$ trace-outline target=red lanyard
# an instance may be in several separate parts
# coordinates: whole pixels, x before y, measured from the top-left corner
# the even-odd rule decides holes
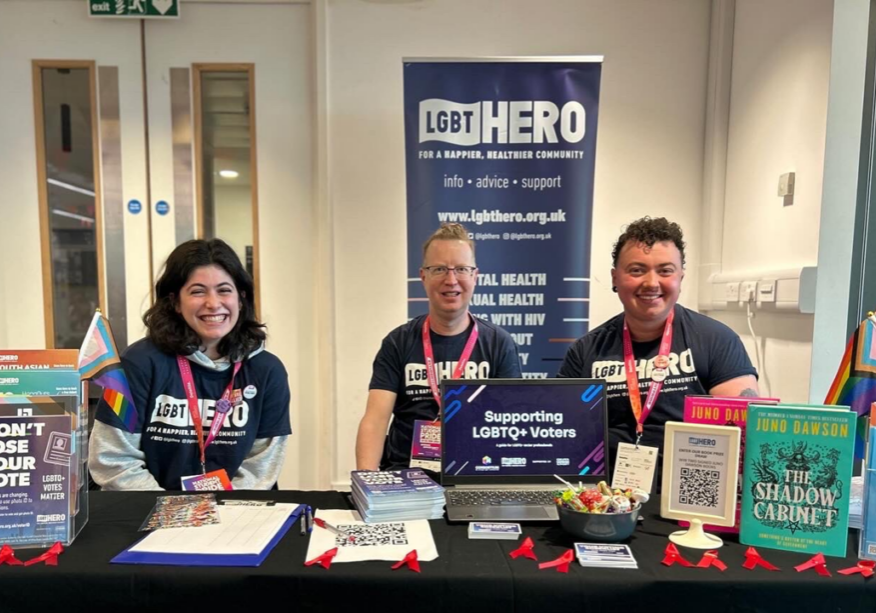
[[[636,430],[640,438],[643,431],[643,424],[651,411],[662,388],[663,383],[668,373],[669,360],[668,355],[671,349],[673,330],[674,310],[671,310],[666,321],[658,354],[654,359],[654,367],[651,374],[652,379],[643,411],[635,360],[632,348],[632,342],[626,319],[624,319],[623,334],[624,360],[627,383],[632,409],[637,422]]]
[[[221,428],[228,412],[233,408],[230,399],[232,392],[235,378],[242,366],[242,362],[235,362],[231,381],[218,401],[215,406],[215,411],[207,439],[204,441],[203,422],[200,412],[198,398],[190,364],[187,358],[178,355],[177,361],[187,400],[188,407],[196,430],[200,452],[200,458],[202,473],[206,473],[206,467],[205,452]]]
[[[422,339],[426,365],[428,381],[434,398],[440,410],[441,406],[441,400],[437,377],[435,370],[435,363],[430,334],[430,316],[427,316],[423,324],[422,335]],[[479,334],[477,323],[475,318],[470,314],[473,326],[462,353],[458,361],[451,378],[456,379],[460,378],[472,353]]]

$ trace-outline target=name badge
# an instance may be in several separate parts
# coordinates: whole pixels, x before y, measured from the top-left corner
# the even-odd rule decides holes
[[[410,468],[422,468],[436,472],[441,472],[441,435],[440,424],[432,421],[416,420],[414,424],[411,453]]]
[[[182,491],[216,491],[233,490],[232,484],[225,469],[220,469],[204,474],[181,477]]]
[[[637,488],[651,494],[654,476],[659,454],[659,448],[625,443],[619,443],[612,482],[612,487],[621,489],[632,488]]]

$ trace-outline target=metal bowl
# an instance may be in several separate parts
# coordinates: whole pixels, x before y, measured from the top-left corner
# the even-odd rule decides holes
[[[624,541],[632,535],[636,527],[641,506],[639,503],[628,513],[597,514],[577,512],[566,508],[561,505],[557,505],[561,525],[564,530],[577,538],[583,539],[588,542],[603,542],[610,543]]]

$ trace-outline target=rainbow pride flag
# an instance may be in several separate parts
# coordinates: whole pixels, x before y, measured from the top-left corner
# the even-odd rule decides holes
[[[876,401],[876,344],[874,344],[874,333],[876,333],[876,318],[871,316],[864,320],[849,340],[837,373],[825,399],[824,404],[848,406],[858,414],[855,457],[863,459],[864,455],[871,403]]]
[[[123,423],[128,431],[134,432],[137,421],[137,415],[132,393],[115,343],[109,323],[100,311],[96,311],[88,330],[79,353],[78,366],[81,380],[88,380],[104,388],[104,399]]]

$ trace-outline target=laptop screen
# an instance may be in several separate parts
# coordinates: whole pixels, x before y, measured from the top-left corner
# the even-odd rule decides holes
[[[608,474],[605,381],[594,379],[491,379],[487,380],[444,380],[440,386],[443,400],[442,443],[442,482],[449,485],[480,483],[540,483],[555,481],[553,475],[590,482],[606,479]]]

